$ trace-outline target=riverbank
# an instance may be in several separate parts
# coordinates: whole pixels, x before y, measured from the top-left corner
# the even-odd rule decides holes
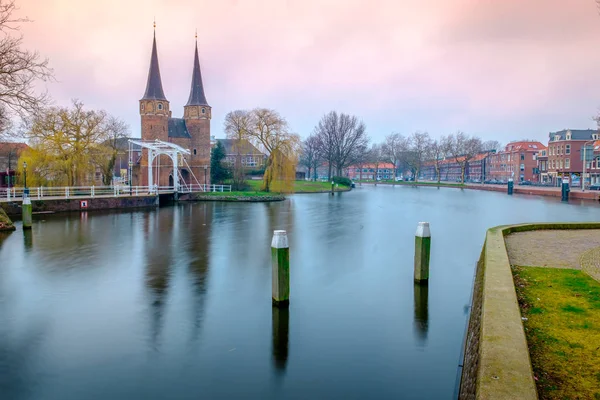
[[[326,193],[331,192],[331,182],[305,181],[298,180],[294,182],[291,195],[292,194],[319,193]],[[259,192],[262,184],[262,180],[251,180],[246,182],[251,190]],[[334,192],[340,192],[349,191],[352,189],[350,187],[336,184],[334,188]]]
[[[477,184],[466,184],[442,182],[438,183],[425,181],[421,182],[403,182],[381,181],[376,183],[372,181],[368,182],[362,181],[356,181],[356,183],[371,185],[379,184],[408,186],[439,187],[446,187],[464,189],[488,191],[507,193],[507,185]],[[544,196],[561,198],[561,188],[555,187],[540,187],[521,185],[515,184],[513,188],[513,194],[518,194]],[[569,195],[569,199],[600,201],[600,191],[592,191],[588,190],[584,192],[579,189],[571,189]]]
[[[6,213],[1,207],[0,209],[0,232],[3,231],[12,231],[16,229],[11,220]]]
[[[285,200],[285,196],[280,194],[264,192],[235,191],[231,192],[217,192],[195,193],[185,195],[180,197],[179,201],[217,201],[240,202],[266,202],[281,201]]]
[[[555,187],[542,187],[528,186],[515,184],[513,190],[513,194],[521,194],[543,196],[556,197],[561,198],[561,188]],[[569,199],[579,199],[600,201],[600,191],[586,191],[584,192],[579,189],[571,189],[569,195]],[[465,188],[469,189],[500,192],[507,193],[507,185],[466,184]]]
[[[415,182],[409,181],[398,181],[400,182],[392,181],[380,181],[376,182],[372,181],[362,181],[358,180],[354,183],[360,184],[375,185],[379,184],[405,186],[416,186],[439,187],[446,187],[461,188],[465,188],[467,185],[459,183],[443,182],[438,183],[438,182],[419,181]]]
[[[159,197],[155,195],[135,195],[133,196],[124,196],[114,197],[110,196],[84,197],[79,197],[72,199],[58,199],[46,198],[42,200],[31,199],[33,214],[66,212],[75,211],[89,211],[119,209],[127,209],[153,207],[159,206]],[[21,205],[22,199],[19,198],[14,201],[6,202],[0,202],[0,209],[4,210],[8,216],[21,218]]]
[[[574,306],[566,296],[561,300],[562,290],[572,291],[571,295],[581,301],[589,302],[589,307],[598,308],[595,289],[578,290],[590,285],[589,277],[577,269],[566,269],[578,260],[581,252],[598,245],[588,241],[590,237],[598,238],[600,223],[542,223],[494,227],[488,230],[476,272],[472,298],[471,310],[466,338],[459,399],[535,399],[562,398],[563,392],[558,392],[559,398],[548,394],[546,390],[557,391],[559,384],[566,388],[574,382],[576,387],[579,377],[565,381],[565,376],[578,373],[557,365],[571,363],[570,356],[580,357],[572,363],[581,366],[589,355],[597,350],[587,345],[583,348],[578,340],[567,336],[570,329],[581,329],[586,321],[575,322],[575,317],[561,322],[555,312],[569,311]],[[577,275],[576,281],[565,283],[562,289],[558,283],[547,281],[542,285],[546,295],[534,295],[536,309],[528,307],[522,296],[517,301],[517,292],[522,291],[525,286],[546,279],[539,275],[528,275],[525,282],[521,280],[531,266],[550,271],[541,271],[547,276],[564,274]],[[546,338],[550,345],[567,345],[573,339],[569,356],[556,346],[556,355],[549,346],[540,352],[538,338]],[[589,343],[593,342],[592,338],[600,336],[598,326],[590,323],[585,334]],[[553,368],[563,368],[567,375],[553,375]],[[586,374],[584,379],[595,386],[593,374]],[[588,362],[586,371],[595,371],[596,366]],[[558,311],[550,306],[556,300],[560,302]],[[540,317],[551,319],[543,322],[536,319],[535,313]],[[536,325],[529,325],[529,318],[534,318]],[[556,337],[552,336],[556,329],[562,333]],[[548,259],[551,254],[555,254],[554,261]],[[563,249],[557,256],[556,248]],[[585,311],[579,317],[589,316]],[[519,276],[512,278],[515,270]],[[553,356],[560,362],[554,364]],[[569,243],[578,245],[569,247]],[[550,307],[542,310],[538,307]]]

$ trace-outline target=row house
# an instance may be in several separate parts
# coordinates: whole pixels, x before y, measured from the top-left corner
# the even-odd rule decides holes
[[[465,166],[465,182],[480,182],[486,179],[488,168],[489,158],[494,152],[484,152],[477,155],[467,162]],[[461,166],[464,162],[465,156],[456,159],[452,157],[446,158],[439,162],[440,176],[440,180],[445,181],[461,181],[462,170]],[[421,179],[428,180],[437,180],[436,168],[436,164],[433,160],[424,163],[419,174]]]
[[[486,179],[490,180],[493,179],[505,182],[512,178],[514,180],[519,182],[528,181],[539,181],[538,153],[547,148],[543,144],[537,141],[515,141],[506,145],[504,150],[490,155],[489,160],[489,170]]]
[[[241,164],[245,169],[260,169],[265,166],[267,158],[266,154],[263,153],[250,142],[245,139],[237,140],[239,139],[216,139],[215,142],[220,142],[223,146],[225,154],[224,163],[230,165],[234,165],[239,156]]]
[[[367,163],[369,164],[353,165],[349,166],[346,170],[346,176],[353,180],[394,180],[394,163]]]
[[[552,183],[548,171],[548,149],[545,147],[537,153],[537,158],[539,177],[539,183]]]
[[[593,129],[581,130],[566,129],[556,132],[549,133],[548,154],[548,169],[547,178],[549,182],[558,185],[564,177],[569,180],[570,185],[576,187],[581,186],[581,178],[583,171],[584,147],[585,145],[586,169],[586,184],[589,185],[593,178],[597,183],[598,179],[598,163],[594,156],[594,144],[598,139],[598,131]]]

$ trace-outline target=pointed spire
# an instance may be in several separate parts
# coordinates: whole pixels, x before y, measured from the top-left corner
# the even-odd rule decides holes
[[[142,100],[166,100],[166,98],[163,91],[160,73],[157,53],[156,38],[155,31],[154,33],[152,51],[147,83],[146,90]],[[154,28],[156,28],[156,24],[154,21]]]
[[[196,39],[195,50],[194,63],[192,77],[192,82],[189,99],[186,106],[190,106],[203,105],[208,106],[208,104],[204,92],[199,62],[197,40],[197,32],[196,34]]]

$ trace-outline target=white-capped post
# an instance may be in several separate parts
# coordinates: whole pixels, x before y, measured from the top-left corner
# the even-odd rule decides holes
[[[274,230],[271,246],[272,272],[272,302],[274,306],[281,307],[285,307],[289,306],[289,246],[286,230]]]
[[[31,199],[28,197],[24,197],[22,203],[22,219],[23,229],[31,229],[32,227],[32,208]]]
[[[424,283],[428,282],[429,276],[430,247],[431,241],[430,227],[428,222],[419,222],[418,225],[415,237],[414,273],[414,281],[417,283]]]

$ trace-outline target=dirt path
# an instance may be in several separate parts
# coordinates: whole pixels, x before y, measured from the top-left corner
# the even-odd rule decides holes
[[[582,230],[543,230],[513,233],[506,237],[506,243],[509,260],[512,265],[525,266],[536,266],[580,269],[579,257],[588,250],[600,246],[600,230],[592,229]]]

